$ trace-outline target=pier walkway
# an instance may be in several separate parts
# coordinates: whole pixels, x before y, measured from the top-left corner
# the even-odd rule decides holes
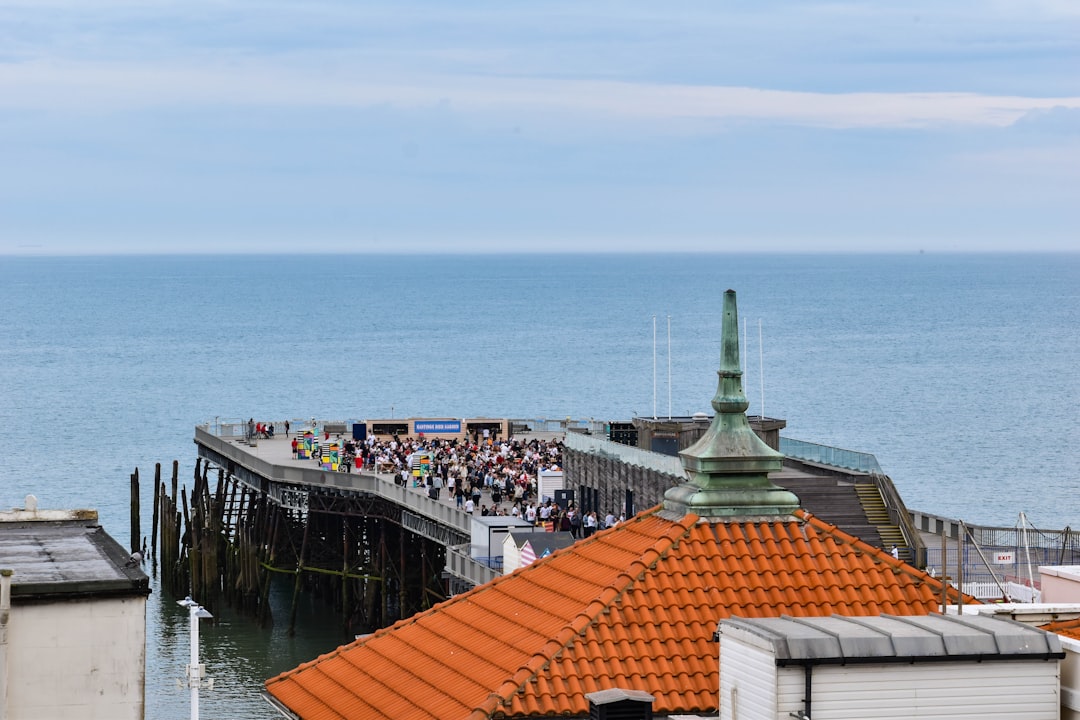
[[[325,470],[312,459],[293,458],[290,438],[280,433],[271,438],[245,439],[239,426],[223,426],[224,432],[213,433],[209,424],[195,427],[195,439],[199,456],[259,492],[264,492],[275,503],[284,508],[307,512],[311,498],[339,495],[371,495],[400,506],[402,527],[446,547],[446,571],[471,585],[485,583],[499,574],[496,570],[470,556],[470,546],[474,515],[479,517],[480,509],[471,514],[459,508],[445,490],[439,499],[430,499],[426,487],[400,486],[392,473],[365,470],[346,472]],[[499,506],[505,509],[513,505],[505,500]]]

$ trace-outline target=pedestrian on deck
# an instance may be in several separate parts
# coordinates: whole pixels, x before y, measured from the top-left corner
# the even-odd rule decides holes
[[[584,537],[589,537],[596,532],[598,523],[597,517],[595,511],[590,512],[585,514],[583,521],[583,527]]]
[[[284,423],[285,431],[285,437],[289,437],[290,428],[290,424],[288,420],[287,419]]]

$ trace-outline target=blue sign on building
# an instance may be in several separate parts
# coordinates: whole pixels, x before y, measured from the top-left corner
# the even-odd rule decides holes
[[[461,432],[461,422],[457,420],[447,420],[445,421],[415,421],[414,428],[415,432],[420,433],[457,433]]]

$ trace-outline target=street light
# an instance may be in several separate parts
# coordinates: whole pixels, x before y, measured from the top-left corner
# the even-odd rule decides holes
[[[199,662],[199,619],[208,619],[213,617],[211,614],[189,596],[183,600],[177,601],[177,605],[188,608],[190,625],[190,663],[186,666],[185,681],[191,692],[191,703],[190,716],[191,720],[199,720],[199,691],[201,687],[213,690],[213,679],[205,677],[205,665]]]

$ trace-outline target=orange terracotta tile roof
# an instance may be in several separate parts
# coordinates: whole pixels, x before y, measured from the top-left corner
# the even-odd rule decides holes
[[[1073,639],[1080,640],[1080,619],[1070,619],[1057,621],[1046,624],[1040,626],[1040,629]]]
[[[938,611],[941,582],[801,510],[793,520],[699,523],[693,514],[676,521],[661,518],[658,507],[531,564],[267,681],[267,692],[304,720],[436,718],[442,720],[558,715],[588,716],[587,693],[616,687],[651,692],[656,714],[717,712],[719,681],[718,645],[713,639],[719,620],[734,614],[746,617],[900,614],[910,616]]]

